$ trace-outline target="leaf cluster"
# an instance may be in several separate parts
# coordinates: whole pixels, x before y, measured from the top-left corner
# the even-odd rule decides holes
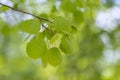
[[[48,23],[48,26],[44,26],[43,23],[41,23],[35,19],[32,19],[23,21],[19,24],[18,24],[21,31],[28,33],[30,35],[34,35],[34,37],[30,39],[31,40],[27,43],[26,47],[26,51],[29,57],[34,58],[32,59],[37,59],[41,58],[43,65],[43,66],[47,66],[48,63],[54,66],[56,66],[61,63],[62,59],[62,53],[69,54],[73,53],[73,48],[71,39],[72,35],[77,29],[77,28],[72,25],[70,21],[65,19],[65,18],[59,16],[59,17],[54,18],[52,23]]]

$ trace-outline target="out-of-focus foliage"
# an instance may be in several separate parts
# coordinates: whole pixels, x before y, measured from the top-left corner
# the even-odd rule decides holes
[[[38,15],[43,18],[48,19],[54,22],[53,24],[45,23],[48,27],[52,29],[53,32],[47,30],[43,27],[39,27],[40,23],[36,21],[33,17],[19,12],[14,11],[0,5],[0,80],[120,80],[120,76],[119,75],[120,71],[119,66],[120,68],[120,61],[119,56],[120,50],[120,45],[119,43],[120,39],[119,26],[113,30],[109,31],[100,28],[96,26],[95,21],[97,14],[101,9],[101,11],[111,7],[115,6],[114,0],[10,0],[6,1],[2,0],[0,2],[9,5],[13,6],[15,8],[19,9]],[[42,58],[37,60],[33,60],[29,57],[35,58]],[[39,54],[39,52],[47,52],[47,54]],[[36,34],[36,32],[44,32],[43,34]],[[56,67],[52,67],[51,65],[59,65]],[[37,50],[39,46],[40,51]],[[47,42],[50,45],[46,45]],[[42,45],[41,47],[38,45]],[[55,17],[60,16],[62,17]],[[43,62],[43,67],[42,65]]]

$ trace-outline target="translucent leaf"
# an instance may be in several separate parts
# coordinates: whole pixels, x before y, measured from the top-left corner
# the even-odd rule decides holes
[[[53,35],[53,33],[50,33],[52,32],[46,29],[44,31],[45,35],[48,39],[52,39],[51,38]]]
[[[82,24],[80,23],[84,22],[84,12],[77,10],[73,12],[73,15],[74,23],[78,24]]]
[[[9,8],[4,6],[3,6],[1,7],[0,8],[0,12],[3,12],[9,10]]]
[[[36,20],[32,19],[28,20],[26,20],[20,23],[19,26],[22,31],[32,34],[34,34],[38,32],[39,32],[40,28],[40,22]]]
[[[40,58],[46,53],[47,49],[47,47],[42,36],[39,36],[43,34],[41,34],[38,35],[31,40],[27,45],[26,47],[26,51],[29,57],[34,58],[35,59]]]
[[[69,40],[65,35],[62,39],[61,43],[60,48],[63,52],[67,54],[71,54],[73,51],[73,46],[70,40]]]
[[[60,43],[61,43],[62,35],[62,34],[57,33],[51,38],[50,43],[50,47],[59,47]]]
[[[67,20],[62,17],[57,17],[53,20],[55,21],[51,24],[49,24],[50,27],[54,29],[58,32],[70,32],[72,30],[71,27],[71,23]]]
[[[48,19],[48,15],[44,13],[43,13],[39,15],[41,16],[39,17],[43,18]]]
[[[61,63],[62,59],[62,56],[58,48],[52,47],[54,48],[52,48],[48,50],[46,55],[48,63],[54,66],[56,66]]]
[[[76,5],[73,1],[69,0],[66,0],[62,1],[62,2],[60,7],[66,12],[74,12],[76,9]],[[66,7],[66,5],[67,5],[67,6]]]

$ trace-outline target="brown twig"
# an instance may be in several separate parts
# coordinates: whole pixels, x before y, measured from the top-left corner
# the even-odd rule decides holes
[[[40,17],[31,13],[23,11],[24,10],[17,9],[10,6],[4,4],[0,2],[0,5],[7,7],[15,11],[17,11],[25,14],[32,15],[34,17],[35,17],[41,21],[44,21],[42,20],[52,23],[50,20],[43,18]]]

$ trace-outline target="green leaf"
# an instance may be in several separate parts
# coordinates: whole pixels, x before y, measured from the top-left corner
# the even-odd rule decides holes
[[[51,38],[53,35],[53,33],[49,30],[45,29],[44,31],[45,35],[48,39],[52,39]]]
[[[59,47],[59,46],[61,42],[62,36],[64,35],[57,33],[51,38],[50,43],[50,47]]]
[[[40,29],[40,22],[34,19],[29,19],[31,20],[26,20],[20,23],[19,26],[22,31],[32,34],[38,33]]]
[[[26,49],[26,51],[29,57],[36,59],[40,58],[45,55],[46,51],[47,51],[47,47],[44,41],[43,35],[42,37],[41,35],[43,34],[40,34],[36,36],[27,44]]]
[[[1,6],[3,7],[0,7],[0,12],[3,12],[9,10],[9,8],[5,6]]]
[[[62,56],[58,48],[54,47],[48,50],[46,55],[48,63],[54,66],[56,66],[61,63],[62,59]]]
[[[63,52],[67,54],[71,54],[73,51],[73,46],[71,42],[67,37],[68,36],[64,36],[62,39],[61,43],[60,48]]]
[[[80,23],[84,22],[84,12],[77,10],[73,12],[73,15],[74,23],[78,24],[82,24]],[[79,14],[78,15],[78,13],[79,13]]]
[[[57,17],[55,18],[53,23],[49,24],[50,27],[54,29],[58,32],[70,32],[72,30],[71,25],[71,24],[68,19],[67,21],[65,18],[61,17]]]
[[[63,2],[62,0],[61,6],[60,4],[61,9],[65,11],[66,12],[74,12],[76,9],[76,5],[73,1],[69,0],[64,0]]]

